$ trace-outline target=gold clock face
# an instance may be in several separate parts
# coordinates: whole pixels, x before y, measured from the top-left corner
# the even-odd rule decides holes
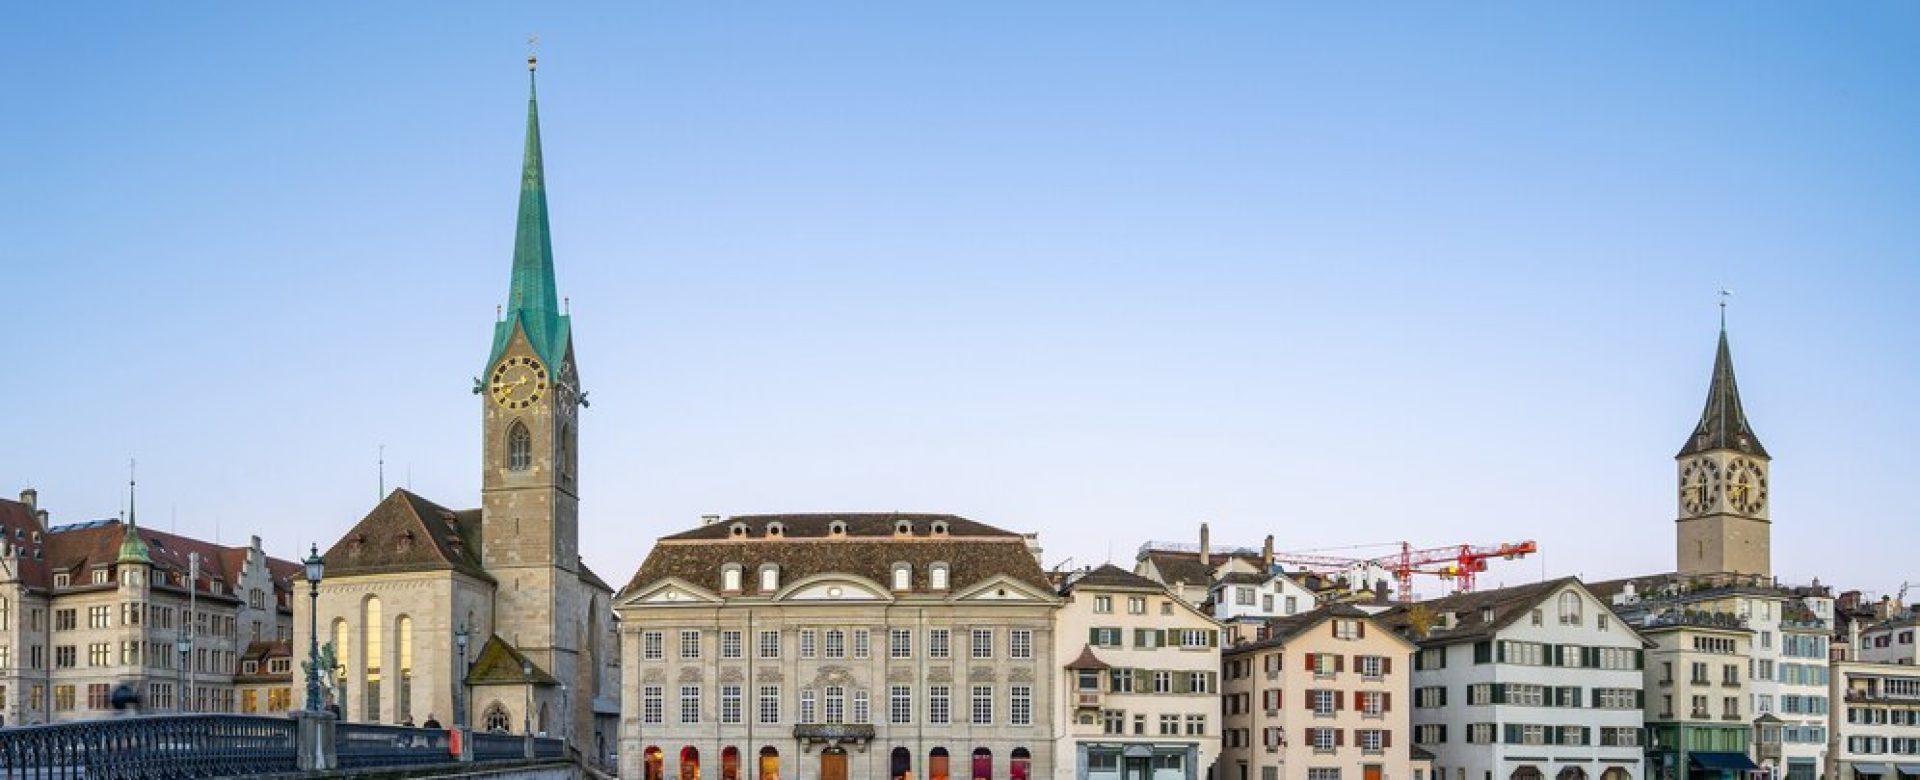
[[[1737,459],[1729,464],[1726,482],[1726,490],[1729,504],[1735,511],[1750,515],[1757,514],[1764,509],[1768,495],[1767,480],[1764,472],[1756,462],[1748,459]]]
[[[529,407],[542,398],[548,389],[549,377],[546,369],[537,359],[527,356],[518,356],[505,359],[497,365],[492,375],[489,388],[494,401],[504,408],[517,409]]]
[[[1718,464],[1708,458],[1697,458],[1684,465],[1681,475],[1681,499],[1684,510],[1690,515],[1698,515],[1710,510],[1717,503],[1721,489],[1721,476]]]

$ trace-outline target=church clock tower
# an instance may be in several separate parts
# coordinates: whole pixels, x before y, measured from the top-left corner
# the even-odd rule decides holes
[[[481,397],[483,430],[482,553],[484,568],[498,580],[495,609],[496,634],[544,662],[555,646],[569,641],[553,623],[570,583],[578,580],[577,412],[585,401],[579,387],[569,318],[557,301],[543,169],[536,97],[532,80],[533,59],[529,58],[530,92],[509,297],[495,326],[488,363],[474,390]]]
[[[1736,573],[1770,575],[1769,456],[1752,430],[1742,407],[1723,321],[1706,405],[1698,424],[1676,457],[1678,480],[1678,504],[1676,572],[1682,574]]]

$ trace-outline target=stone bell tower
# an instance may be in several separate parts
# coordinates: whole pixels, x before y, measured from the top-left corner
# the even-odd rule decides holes
[[[1732,573],[1770,575],[1769,456],[1752,429],[1742,408],[1723,320],[1707,401],[1699,422],[1676,457],[1678,484],[1676,571],[1682,574]]]

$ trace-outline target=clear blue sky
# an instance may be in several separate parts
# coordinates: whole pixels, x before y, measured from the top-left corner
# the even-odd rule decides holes
[[[386,444],[388,480],[455,507],[477,505],[480,400],[470,394],[507,281],[524,109],[524,36],[541,35],[541,98],[556,255],[593,404],[583,422],[583,543],[590,565],[623,583],[656,537],[712,513],[824,510],[943,510],[1042,535],[1049,561],[1127,560],[1145,538],[1191,539],[1203,519],[1219,540],[1305,549],[1408,539],[1420,544],[1538,539],[1543,558],[1499,567],[1490,581],[1644,573],[1671,568],[1675,453],[1700,411],[1713,350],[1716,289],[1733,288],[1732,337],[1748,412],[1773,455],[1776,572],[1883,591],[1920,577],[1913,446],[1920,441],[1920,5],[1888,4],[1409,4],[1362,14],[1279,3],[963,3],[360,5],[11,4],[1,11],[10,94],[0,140],[11,153],[0,186],[9,373],[0,485],[37,487],[58,522],[112,515],[123,506],[126,458],[141,459],[143,520],[237,543],[255,531],[282,557],[334,539],[376,500],[375,448]]]

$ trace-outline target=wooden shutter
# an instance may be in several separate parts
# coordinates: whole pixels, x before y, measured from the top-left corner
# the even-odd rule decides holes
[[[1333,656],[1335,659],[1334,670],[1336,673],[1345,672],[1345,667],[1344,660],[1345,656],[1337,654]]]
[[[1381,694],[1382,708],[1382,712],[1389,712],[1392,710],[1391,701],[1391,692],[1382,692]]]
[[[1353,691],[1353,708],[1356,710],[1364,710],[1364,693],[1360,691]]]
[[[1383,675],[1390,675],[1392,672],[1392,659],[1390,656],[1381,658],[1381,670]]]
[[[1448,693],[1448,687],[1440,687],[1439,704],[1443,707],[1447,705]]]
[[[1343,697],[1339,696],[1337,690],[1333,696],[1336,711],[1342,711],[1346,709],[1345,705],[1345,701]]]
[[[1314,653],[1307,653],[1305,657],[1307,669],[1310,672],[1314,672],[1318,670],[1317,658],[1318,654]]]
[[[1338,746],[1345,746],[1345,729],[1334,729],[1335,745]]]
[[[1310,690],[1303,690],[1303,699],[1305,708],[1310,711],[1314,708],[1314,691]]]
[[[1366,635],[1366,625],[1368,621],[1364,620],[1355,620],[1356,630],[1356,639],[1364,639]]]
[[[1089,636],[1089,644],[1096,646],[1101,646],[1100,628],[1091,628]]]
[[[1383,729],[1381,732],[1382,748],[1392,748],[1392,731]]]

